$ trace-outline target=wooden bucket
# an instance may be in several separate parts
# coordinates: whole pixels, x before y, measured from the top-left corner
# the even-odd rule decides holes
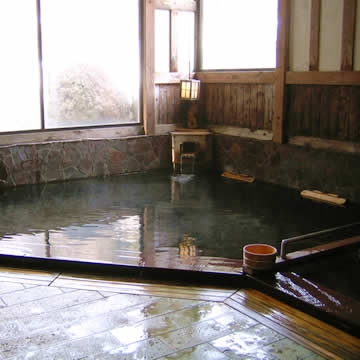
[[[257,271],[263,271],[270,270],[273,266],[275,262],[276,258],[277,250],[275,247],[269,245],[263,244],[250,244],[243,247],[243,265],[245,271],[250,270],[250,272]]]

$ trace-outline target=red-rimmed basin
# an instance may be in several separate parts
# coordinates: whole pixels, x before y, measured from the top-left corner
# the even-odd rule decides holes
[[[272,268],[275,262],[277,252],[276,248],[270,245],[264,244],[250,244],[243,247],[243,262],[244,268],[255,270],[268,270]]]

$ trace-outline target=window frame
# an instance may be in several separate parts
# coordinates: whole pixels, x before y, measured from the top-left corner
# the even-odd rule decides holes
[[[194,12],[194,32],[195,36],[194,43],[194,71],[190,75],[191,78],[198,70],[198,26],[199,18],[198,16],[199,0],[188,0],[171,3],[164,0],[154,0],[154,10],[168,10],[170,13],[170,43],[169,66],[170,72],[154,72],[154,80],[155,84],[173,84],[180,83],[180,80],[189,77],[189,72],[178,72],[178,65],[176,61],[177,57],[172,55],[177,53],[176,43],[174,47],[174,34],[176,34],[176,24],[173,20],[178,12]]]
[[[139,56],[139,105],[138,109],[139,117],[139,121],[135,123],[104,124],[67,127],[49,128],[45,127],[44,81],[43,56],[41,16],[42,17],[41,0],[32,0],[36,2],[37,27],[38,57],[39,75],[40,79],[39,94],[40,100],[39,104],[40,110],[40,128],[29,130],[0,131],[0,145],[6,145],[14,143],[24,142],[38,142],[56,140],[82,139],[87,136],[93,136],[98,133],[100,138],[105,137],[109,137],[109,131],[111,134],[111,129],[115,130],[114,135],[126,136],[139,135],[143,134],[144,120],[144,93],[143,89],[144,85],[144,49],[145,45],[143,36],[144,30],[144,0],[137,0],[139,9],[138,18],[139,27],[138,32]]]

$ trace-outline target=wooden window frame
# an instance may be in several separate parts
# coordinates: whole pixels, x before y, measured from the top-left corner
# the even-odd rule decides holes
[[[189,73],[178,72],[178,56],[177,58],[178,47],[176,37],[176,24],[177,14],[180,12],[193,12],[195,15],[195,56],[194,63],[196,69],[197,59],[197,45],[196,41],[197,37],[197,23],[198,19],[197,12],[197,1],[193,0],[183,0],[171,3],[165,0],[154,0],[154,10],[168,10],[170,13],[170,49],[169,64],[170,72],[154,72],[154,84],[175,84],[180,82],[180,80],[189,77]],[[191,78],[195,75],[191,72],[190,76]]]

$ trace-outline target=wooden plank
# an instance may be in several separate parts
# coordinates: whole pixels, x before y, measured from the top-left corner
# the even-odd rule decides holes
[[[250,128],[251,124],[250,119],[251,97],[251,89],[248,85],[244,87],[244,108],[243,121],[241,125],[241,127]]]
[[[328,111],[329,127],[329,138],[331,139],[335,139],[339,136],[338,131],[338,121],[341,110],[341,106],[339,100],[339,87],[337,86],[331,86],[333,87],[328,87],[328,99],[329,107]]]
[[[272,132],[267,130],[256,130],[254,131],[248,128],[236,126],[209,125],[209,130],[213,133],[232,136],[237,136],[239,137],[255,139],[263,141],[271,141],[272,139]]]
[[[155,94],[154,73],[155,65],[154,61],[155,55],[155,17],[154,4],[153,0],[142,0],[143,10],[143,16],[142,20],[143,24],[143,30],[142,37],[144,53],[142,64],[143,72],[143,116],[145,135],[155,135]]]
[[[159,124],[165,124],[168,122],[166,121],[167,115],[167,98],[166,87],[161,85],[159,90],[160,92],[160,97],[159,116]]]
[[[174,10],[171,10],[170,15],[170,72],[178,72],[178,49],[179,45],[178,40],[179,31],[178,26],[178,11]]]
[[[311,17],[310,40],[310,60],[309,71],[319,71],[319,66],[320,32],[320,28],[321,6],[321,0],[312,0],[311,5]]]
[[[352,87],[351,90],[351,96],[349,100],[349,109],[350,107],[349,116],[349,122],[347,132],[347,137],[349,140],[359,142],[360,140],[360,100],[359,102],[360,96],[360,87]]]
[[[287,90],[288,110],[287,117],[288,115],[288,127],[287,131],[289,136],[292,136],[297,134],[299,130],[299,125],[301,122],[301,115],[302,109],[300,105],[299,107],[300,102],[298,97],[297,94],[298,86],[288,86]]]
[[[224,116],[223,125],[229,125],[231,122],[231,118],[230,103],[232,99],[231,98],[231,91],[230,84],[224,84]]]
[[[360,352],[360,340],[340,330],[277,300],[269,296],[252,289],[245,289],[238,292],[229,299],[224,302],[240,311],[289,338],[329,359],[342,359],[353,360],[357,359]]]
[[[311,124],[312,114],[311,102],[312,96],[312,86],[306,86],[304,90],[303,108],[302,127],[302,135],[311,135],[312,128]]]
[[[341,69],[343,71],[353,71],[353,68],[355,37],[356,9],[357,9],[357,0],[344,0],[343,20],[342,39]]]
[[[229,84],[230,88],[230,114],[229,125],[233,125],[236,123],[237,109],[237,102],[238,92],[237,85],[235,84]]]
[[[167,85],[167,124],[171,124],[176,123],[175,118],[175,110],[174,103],[175,89],[174,85]]]
[[[250,129],[252,130],[256,130],[257,128],[256,129],[257,123],[256,125],[257,107],[257,86],[251,85],[250,87],[249,85],[250,93],[250,118]]]
[[[256,128],[257,130],[264,129],[264,121],[265,103],[264,85],[260,84],[258,85],[257,86],[257,97],[256,102],[257,100],[256,113]]]
[[[353,87],[340,86],[338,93],[338,102],[339,110],[338,115],[338,119],[337,140],[351,140],[348,132],[350,119],[351,107],[351,103],[352,93],[351,91]],[[347,89],[351,90],[350,91],[350,97],[347,90]]]
[[[224,84],[218,84],[216,87],[216,97],[213,106],[215,109],[215,123],[218,124],[223,125],[224,123]]]
[[[195,77],[205,83],[229,83],[252,84],[259,84],[257,83],[266,84],[271,84],[275,82],[275,71],[251,71],[237,72],[197,72]]]
[[[360,71],[355,72],[287,72],[286,77],[286,84],[303,84],[326,85],[360,85]]]
[[[288,42],[289,30],[290,4],[288,0],[279,0],[278,7],[278,23],[277,46],[277,61],[275,85],[275,100],[274,107],[273,130],[273,141],[277,143],[284,143],[285,139],[284,123],[285,111],[285,82],[286,72],[288,69],[289,46]]]
[[[175,112],[174,122],[177,123],[181,122],[181,115],[182,115],[181,111],[181,107],[180,90],[180,86],[178,85],[174,85],[174,114]]]
[[[271,85],[266,85],[264,86],[265,94],[264,115],[264,129],[267,130],[272,130],[273,110],[273,86]]]
[[[311,135],[315,137],[319,137],[320,135],[320,112],[319,101],[321,94],[321,86],[315,85],[316,86],[312,86],[311,108]]]
[[[319,97],[320,113],[320,132],[319,136],[322,138],[328,138],[329,136],[329,88],[324,86],[321,90],[320,99]]]
[[[155,89],[155,124],[160,124],[160,86],[156,84]]]
[[[316,149],[328,150],[340,152],[347,152],[353,154],[360,154],[360,143],[356,142],[323,139],[316,137],[293,136],[289,138],[289,144],[300,146],[304,146]]]
[[[236,87],[237,92],[236,103],[236,117],[235,117],[233,125],[236,126],[240,126],[243,124],[244,108],[244,85],[235,85]]]

